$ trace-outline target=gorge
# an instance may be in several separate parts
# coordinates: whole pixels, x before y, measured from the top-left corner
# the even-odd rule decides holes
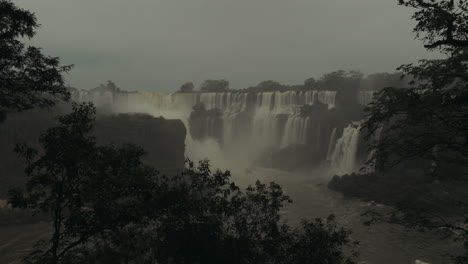
[[[186,155],[192,159],[212,158],[220,154],[230,160],[240,160],[248,166],[258,163],[267,167],[274,167],[288,170],[302,166],[329,167],[333,173],[349,173],[359,170],[365,162],[368,155],[365,145],[359,132],[359,122],[363,117],[363,107],[372,100],[372,91],[355,92],[354,96],[340,96],[338,91],[324,91],[242,92],[237,91],[217,93],[153,93],[131,92],[89,91],[80,90],[73,93],[73,99],[80,102],[91,101],[103,112],[118,113],[144,113],[168,119],[181,119],[187,127],[187,152],[195,155]],[[217,150],[218,154],[206,153],[202,147]],[[290,162],[291,156],[300,156],[294,160]]]

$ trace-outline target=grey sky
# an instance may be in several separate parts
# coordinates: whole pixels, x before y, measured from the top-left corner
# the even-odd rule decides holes
[[[227,78],[233,88],[243,88],[270,79],[289,84],[302,83],[307,77],[318,77],[324,73],[339,69],[356,69],[367,73],[392,71],[401,64],[413,62],[434,55],[425,51],[419,40],[414,40],[412,30],[414,23],[410,18],[413,10],[396,5],[397,0],[75,0],[14,0],[17,5],[35,12],[42,27],[33,43],[44,48],[46,53],[61,57],[65,64],[76,64],[67,79],[71,85],[85,89],[92,88],[109,79],[114,80],[120,87],[130,90],[163,91],[175,91],[184,81],[193,81],[197,85],[207,78]]]

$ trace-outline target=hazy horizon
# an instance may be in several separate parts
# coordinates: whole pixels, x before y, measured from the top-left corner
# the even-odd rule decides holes
[[[61,57],[63,64],[75,64],[74,68],[66,77],[70,85],[83,89],[92,88],[109,79],[114,81],[118,86],[127,90],[158,91],[176,91],[185,81],[193,81],[197,87],[203,80],[224,78],[230,81],[231,88],[243,88],[254,85],[264,80],[275,80],[285,84],[297,84],[310,77],[318,77],[324,73],[340,69],[349,70],[359,70],[367,74],[378,72],[394,72],[399,65],[434,56],[426,51],[419,40],[415,40],[412,31],[414,23],[410,18],[414,10],[398,6],[396,0],[357,0],[352,2],[343,0],[295,1],[264,0],[250,1],[205,0],[187,1],[134,1],[112,0],[88,1],[14,0],[18,6],[35,12],[41,27],[33,41],[34,45],[42,47],[46,54]]]

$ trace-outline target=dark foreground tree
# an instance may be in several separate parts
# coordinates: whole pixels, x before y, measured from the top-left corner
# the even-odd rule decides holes
[[[415,0],[405,1],[401,0],[399,4],[419,8],[413,17],[418,22],[414,30],[418,37],[425,41],[425,47],[432,50],[436,49],[445,54],[446,58],[434,60],[421,60],[418,65],[409,64],[399,67],[404,74],[411,77],[416,81],[410,82],[411,86],[405,89],[387,88],[378,93],[375,97],[375,101],[367,108],[368,118],[364,125],[370,137],[383,123],[387,132],[378,145],[374,146],[379,156],[379,164],[383,168],[389,168],[403,160],[424,158],[436,162],[440,160],[466,166],[468,155],[468,29],[468,1],[431,1]]]
[[[461,239],[467,239],[468,231],[465,227],[468,222],[467,202],[466,195],[460,195],[455,192],[458,186],[467,186],[468,182],[468,38],[468,0],[398,0],[401,5],[418,9],[413,16],[417,23],[414,31],[419,39],[423,40],[427,49],[437,50],[446,56],[442,59],[422,60],[417,64],[404,65],[400,67],[401,72],[413,80],[406,89],[386,88],[376,94],[375,100],[367,109],[367,119],[363,125],[370,139],[383,124],[384,129],[380,141],[373,145],[374,159],[378,168],[383,171],[388,171],[398,166],[407,167],[417,163],[419,167],[425,166],[426,184],[419,189],[427,193],[434,191],[434,203],[441,199],[449,202],[451,206],[456,206],[460,209],[450,218],[442,217],[436,212],[426,212],[409,204],[401,204],[402,211],[394,213],[392,219],[398,219],[408,225],[434,229],[447,228],[459,234]],[[460,257],[458,263],[467,263],[468,258]]]
[[[25,259],[25,263],[231,263],[309,263],[352,264],[357,254],[354,250],[355,243],[349,239],[350,232],[337,226],[332,216],[325,221],[318,219],[312,222],[304,221],[300,228],[292,228],[281,220],[280,209],[291,200],[283,192],[281,187],[275,183],[265,184],[258,182],[242,191],[230,178],[229,171],[212,173],[206,160],[196,169],[192,162],[181,175],[170,179],[160,175],[152,168],[143,164],[141,158],[144,152],[141,148],[130,145],[118,148],[112,145],[98,146],[90,133],[93,127],[95,108],[89,104],[74,105],[72,113],[59,117],[58,125],[47,130],[39,139],[43,150],[39,151],[23,145],[18,146],[17,150],[28,162],[26,173],[29,179],[24,190],[18,189],[10,191],[10,203],[17,208],[27,208],[50,214],[52,218],[53,232],[50,240],[38,244],[35,251]]]
[[[28,208],[51,214],[53,225],[53,234],[50,240],[38,246],[36,251],[32,253],[26,262],[37,263],[67,263],[66,259],[70,257],[78,248],[86,245],[97,235],[107,231],[115,231],[129,223],[138,221],[145,215],[142,200],[146,200],[150,193],[156,190],[153,179],[156,173],[153,169],[142,164],[140,159],[144,153],[141,148],[130,145],[118,148],[111,145],[105,146],[96,146],[95,138],[89,135],[93,126],[95,109],[91,104],[73,105],[73,113],[60,117],[58,126],[50,128],[41,136],[39,141],[44,149],[40,152],[26,146],[18,146],[17,150],[27,161],[26,173],[29,179],[25,190],[17,189],[10,191],[10,202],[13,207]]]
[[[230,179],[230,172],[211,172],[208,162],[204,161],[196,169],[192,162],[181,177],[168,182],[166,191],[158,200],[154,208],[164,208],[163,213],[149,217],[147,223],[129,226],[120,232],[107,235],[98,240],[95,247],[86,252],[80,261],[88,263],[128,263],[132,261],[139,263],[188,263],[192,264],[203,263],[276,263],[280,264],[319,263],[353,263],[357,254],[353,247],[357,244],[349,239],[350,232],[337,226],[333,216],[324,220],[304,221],[300,227],[292,228],[281,220],[280,209],[291,201],[283,192],[281,187],[275,183],[263,184],[259,182],[243,191]]]
[[[47,108],[52,106],[56,103],[57,99],[68,100],[70,95],[64,84],[62,74],[70,70],[71,66],[60,66],[58,57],[44,56],[39,48],[31,46],[27,47],[19,40],[22,38],[32,38],[38,26],[35,15],[28,11],[18,8],[10,0],[0,0],[0,122],[4,120],[9,113],[23,111],[37,107],[42,108]]]

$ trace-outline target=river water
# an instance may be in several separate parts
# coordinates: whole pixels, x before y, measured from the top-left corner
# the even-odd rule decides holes
[[[263,182],[269,182],[274,181],[282,186],[285,193],[293,199],[293,204],[289,205],[282,210],[283,217],[292,225],[296,225],[303,219],[323,218],[334,213],[339,223],[346,228],[353,230],[352,239],[360,242],[358,249],[361,254],[359,259],[361,263],[372,264],[413,264],[415,260],[421,260],[432,264],[443,263],[448,259],[441,256],[448,253],[454,253],[460,249],[458,245],[440,235],[428,233],[422,234],[413,230],[409,230],[397,225],[382,223],[367,227],[362,224],[361,212],[380,206],[372,205],[355,199],[345,198],[340,194],[330,190],[326,186],[327,178],[321,176],[327,173],[322,172],[294,174],[276,170],[263,168],[253,168],[247,171],[232,171],[234,181],[243,187],[255,183],[257,179]],[[6,264],[19,263],[20,258],[26,254],[31,248],[33,243],[39,239],[46,239],[51,232],[51,224],[43,222],[11,226],[0,226],[0,264]]]
[[[358,249],[361,255],[359,259],[362,263],[373,264],[413,264],[415,260],[419,260],[430,263],[449,263],[447,257],[442,256],[450,253],[455,254],[461,249],[459,244],[454,243],[451,239],[445,238],[442,234],[422,233],[396,225],[385,223],[376,224],[369,227],[362,224],[363,220],[360,214],[370,209],[385,209],[383,205],[374,205],[355,199],[346,198],[341,194],[328,189],[326,185],[329,179],[322,176],[327,173],[323,171],[295,174],[264,168],[255,168],[245,172],[233,172],[233,179],[242,185],[253,184],[257,179],[263,182],[274,181],[282,186],[284,192],[292,198],[293,204],[287,206],[282,212],[283,216],[290,224],[295,225],[304,219],[324,218],[333,213],[341,225],[354,231],[351,238],[360,242]]]

